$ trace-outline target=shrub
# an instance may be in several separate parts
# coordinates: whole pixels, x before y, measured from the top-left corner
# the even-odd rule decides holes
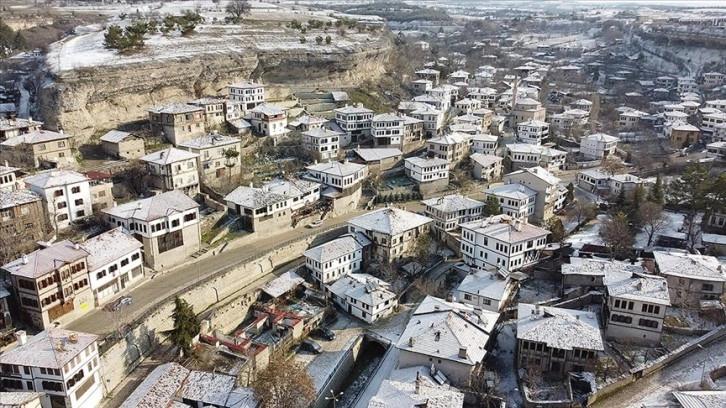
[[[325,37],[325,41],[327,45],[331,44],[332,40],[332,39],[329,35]]]

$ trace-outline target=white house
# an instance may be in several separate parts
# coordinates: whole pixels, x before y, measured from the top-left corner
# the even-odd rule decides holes
[[[484,190],[484,200],[491,196],[498,198],[501,213],[516,218],[531,217],[535,214],[537,192],[526,186],[516,183],[514,184],[506,184]]]
[[[373,242],[373,257],[382,262],[394,262],[410,255],[415,247],[418,237],[428,232],[433,222],[430,218],[397,208],[389,207],[376,210],[351,219],[347,223],[349,233],[361,232]]]
[[[175,190],[179,190],[190,196],[195,196],[199,191],[198,160],[200,155],[187,151],[172,147],[167,149],[162,150],[148,154],[138,159],[146,164],[147,171],[151,177],[150,185],[155,188],[163,192]]]
[[[100,374],[100,361],[97,343],[97,335],[54,328],[45,330],[29,338],[24,330],[16,331],[17,344],[0,355],[0,380],[5,391],[33,392],[45,393],[41,398],[41,405],[45,408],[60,406],[70,408],[87,408],[100,406],[103,396],[103,389]]]
[[[534,145],[523,143],[518,143],[514,144],[510,144],[506,146],[507,152],[506,156],[511,162],[513,170],[527,167],[540,166],[552,172],[562,169],[565,163],[567,152],[547,147]]]
[[[250,122],[253,128],[258,133],[265,136],[281,136],[288,133],[287,124],[287,110],[284,108],[274,104],[262,103],[250,110],[252,116]]]
[[[114,295],[127,289],[139,281],[144,275],[142,252],[143,244],[119,227],[89,239],[79,245],[89,254],[87,258],[90,287],[93,292],[96,307],[105,302]]]
[[[472,176],[476,179],[482,179],[488,181],[492,181],[497,179],[501,176],[502,170],[502,158],[494,155],[479,153],[474,153],[470,155],[470,159],[472,167]]]
[[[397,296],[386,288],[389,286],[386,282],[366,274],[349,274],[326,287],[328,295],[331,299],[350,314],[370,324],[388,316],[393,312],[398,303]]]
[[[368,169],[366,165],[352,162],[346,160],[342,162],[338,161],[334,161],[327,163],[323,163],[306,166],[307,174],[310,178],[326,186],[341,190],[354,189],[359,187],[362,182],[368,175]]]
[[[402,148],[404,141],[404,124],[406,119],[405,116],[392,113],[386,113],[373,116],[371,120],[371,135],[374,139],[374,146],[386,147],[391,146]]]
[[[90,179],[83,175],[73,171],[58,170],[38,174],[24,179],[28,189],[37,194],[41,197],[48,210],[52,225],[57,231],[69,227],[72,222],[86,218],[92,214],[92,199],[90,189]]]
[[[474,153],[479,153],[489,155],[496,155],[498,144],[498,137],[493,135],[487,134],[477,134],[473,136],[472,141],[471,151]]]
[[[612,155],[615,153],[619,139],[616,137],[600,133],[596,133],[585,137],[581,139],[580,152],[586,157],[592,159],[602,159]]]
[[[413,314],[396,345],[399,352],[398,364],[399,368],[415,366],[431,366],[456,386],[468,386],[471,378],[479,374],[490,346],[491,334],[500,314],[484,310],[478,311],[469,305],[454,303],[427,296]]]
[[[454,295],[455,299],[460,302],[471,305],[477,308],[494,312],[499,312],[506,304],[516,287],[515,282],[509,277],[506,278],[495,272],[484,270],[479,270],[472,268],[470,273],[466,276],[455,290]]]
[[[430,105],[424,103],[417,106],[417,108],[411,111],[408,115],[414,118],[423,121],[424,129],[427,135],[430,136],[438,135],[441,131],[444,125],[445,115],[443,111],[437,109]]]
[[[519,140],[528,144],[540,145],[544,139],[547,139],[549,132],[549,123],[537,120],[528,120],[530,121],[523,122],[517,125],[517,135]]]
[[[444,159],[450,162],[455,163],[460,161],[466,157],[471,151],[472,140],[472,136],[470,135],[459,133],[452,133],[441,136],[427,140],[428,146],[428,152],[439,158]]]
[[[342,133],[324,128],[315,128],[302,133],[302,147],[313,155],[314,160],[325,161],[337,159],[340,151]]]
[[[242,82],[229,85],[229,94],[228,96],[230,100],[241,102],[240,106],[243,113],[246,113],[253,109],[257,106],[265,103],[265,92],[264,85],[249,81],[247,82]]]
[[[533,264],[539,260],[541,250],[546,246],[546,239],[550,232],[526,222],[526,219],[518,219],[505,215],[499,215],[482,220],[460,225],[462,229],[461,250],[464,261],[469,265],[485,269],[490,268],[496,268],[507,276],[509,271],[514,271]]]
[[[659,343],[666,311],[671,304],[669,296],[668,284],[665,278],[657,276],[637,273],[633,273],[629,278],[606,283],[606,302],[603,312],[607,337],[653,344]]]
[[[718,300],[723,295],[726,284],[726,274],[717,257],[690,254],[670,253],[659,251],[653,251],[658,273],[667,279],[671,303],[680,307],[700,308],[702,301]]]
[[[335,117],[336,122],[345,133],[351,138],[351,142],[357,142],[370,135],[371,129],[371,123],[373,116],[373,111],[359,104],[360,105],[350,106],[346,105],[345,107],[334,109]]]
[[[111,225],[124,228],[142,242],[144,250],[144,260],[147,265],[154,269],[171,267],[184,261],[186,257],[200,250],[201,234],[199,219],[199,204],[179,190],[173,190],[158,195],[109,208],[103,210],[104,215]]]
[[[555,213],[561,209],[564,201],[565,189],[560,188],[560,179],[554,176],[553,174],[541,167],[535,166],[512,172],[503,176],[503,181],[507,183],[518,184],[524,185],[537,192],[534,215],[530,216],[530,220],[543,223],[553,217]]]
[[[434,220],[434,230],[440,238],[443,232],[457,229],[460,224],[482,219],[485,203],[461,195],[455,194],[421,201],[425,206],[426,215]]]
[[[405,172],[408,177],[419,183],[424,183],[439,180],[448,180],[449,176],[449,167],[450,163],[447,160],[439,158],[428,158],[412,157],[404,159]]]
[[[314,247],[307,250],[302,254],[305,259],[305,265],[311,272],[311,277],[316,281],[322,289],[326,285],[346,275],[359,272],[367,260],[367,254],[369,247],[372,243],[366,236],[360,233],[346,234],[333,240]]]

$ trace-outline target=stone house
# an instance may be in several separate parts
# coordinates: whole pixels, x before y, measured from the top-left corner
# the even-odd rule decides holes
[[[502,170],[502,159],[501,157],[489,154],[477,153],[470,154],[470,159],[472,167],[472,176],[476,179],[481,180],[492,181],[497,179],[501,176]]]
[[[133,159],[137,159],[145,155],[145,143],[143,138],[130,133],[116,130],[112,130],[103,135],[100,139],[102,149],[107,154],[115,158],[131,160]]]
[[[175,146],[195,137],[203,135],[206,131],[206,124],[204,108],[203,107],[180,103],[154,107],[148,110],[149,116],[150,127],[153,134],[157,135],[161,134],[171,143]]]
[[[150,184],[152,188],[165,192],[173,190],[179,190],[190,196],[195,196],[199,191],[199,180],[197,163],[199,158],[198,154],[172,147],[160,151],[154,152],[140,158],[140,160],[146,164],[147,171],[151,178]]]
[[[71,141],[72,137],[66,134],[44,130],[36,130],[11,138],[0,143],[0,159],[13,166],[20,167],[32,167],[36,168],[45,166],[56,167],[61,167],[75,162],[71,149],[72,145]]]
[[[28,190],[6,190],[0,189],[0,240],[5,252],[12,256],[18,257],[22,254],[32,251],[35,247],[37,242],[45,239],[46,232],[49,230],[48,219],[40,196]]]

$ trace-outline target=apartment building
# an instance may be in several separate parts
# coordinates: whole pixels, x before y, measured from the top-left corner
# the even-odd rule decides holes
[[[533,190],[537,193],[535,203],[535,209],[534,214],[529,216],[531,220],[540,223],[544,223],[553,217],[555,213],[561,209],[560,205],[562,201],[562,189],[559,189],[560,179],[541,167],[537,166],[535,167],[527,168],[504,175],[502,180],[506,183],[523,185]]]
[[[537,120],[528,120],[517,125],[517,134],[518,140],[528,144],[541,145],[542,141],[548,138],[549,132],[549,123]]]
[[[429,231],[433,220],[427,217],[396,208],[382,208],[351,219],[347,222],[348,232],[353,233],[360,232],[373,242],[372,256],[380,262],[395,262],[411,255],[416,245],[417,238]]]
[[[205,113],[203,107],[180,103],[154,107],[148,110],[151,130],[153,134],[162,134],[175,146],[186,141],[198,136],[202,136],[206,132],[205,125]]]
[[[448,183],[449,177],[449,168],[450,164],[447,160],[439,158],[419,157],[412,157],[404,160],[404,167],[406,176],[418,183],[425,183],[443,180],[443,182]]]
[[[152,187],[163,192],[175,190],[181,191],[190,196],[195,196],[199,191],[199,180],[197,163],[199,159],[199,155],[188,151],[171,147],[166,149],[151,153],[138,159],[146,164],[147,171],[151,178],[150,183]]]
[[[90,179],[82,174],[73,171],[57,170],[34,175],[23,180],[29,189],[40,196],[47,209],[47,213],[50,218],[51,226],[57,231],[67,228],[74,222],[86,218],[92,214],[92,198],[90,190]]]

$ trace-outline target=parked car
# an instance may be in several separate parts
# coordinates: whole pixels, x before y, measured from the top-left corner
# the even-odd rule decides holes
[[[301,343],[300,349],[306,351],[310,352],[314,354],[320,354],[324,351],[323,350],[322,346],[316,342],[310,339],[304,339]]]
[[[329,341],[331,341],[335,339],[335,333],[327,327],[321,326],[314,330],[313,333],[314,336]]]
[[[322,220],[318,220],[313,222],[309,224],[308,223],[308,228],[317,228],[323,225],[323,221]]]
[[[117,311],[123,307],[132,303],[133,299],[131,296],[122,296],[106,306],[105,308],[110,311]]]

